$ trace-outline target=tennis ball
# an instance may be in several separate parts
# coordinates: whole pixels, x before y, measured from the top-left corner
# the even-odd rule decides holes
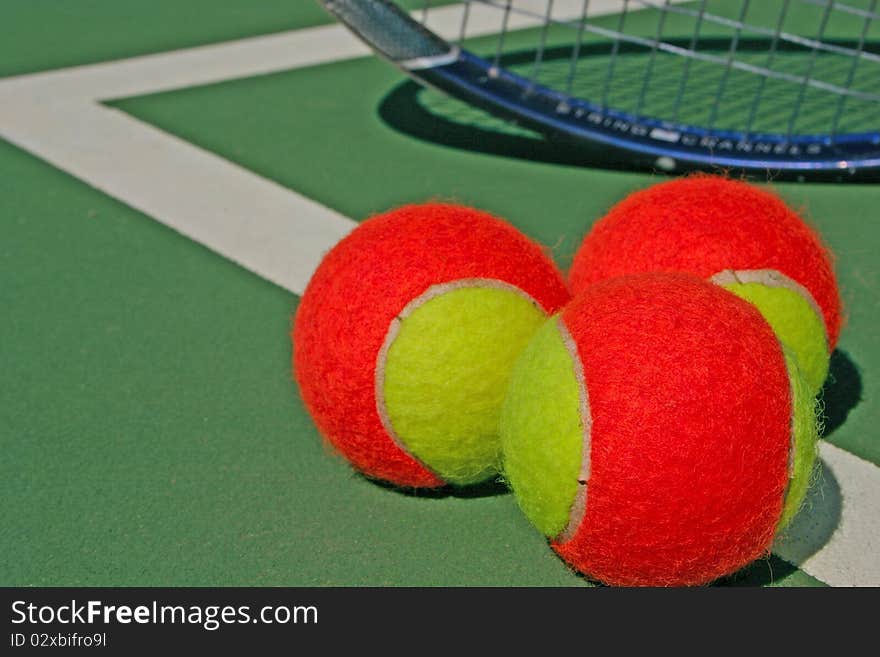
[[[446,484],[467,485],[496,476],[500,464],[499,415],[513,361],[544,320],[570,299],[564,280],[542,247],[508,224],[484,212],[460,206],[436,203],[406,206],[366,220],[328,253],[310,280],[296,312],[293,331],[293,364],[302,397],[320,432],[365,476],[408,487],[436,487]]]
[[[841,322],[841,304],[830,253],[816,232],[777,196],[762,188],[720,176],[694,175],[655,185],[632,194],[613,207],[588,233],[574,258],[569,279],[574,293],[597,281],[618,275],[648,271],[683,271],[713,280],[756,305],[783,341],[795,353],[813,391],[819,391],[827,375],[830,353],[837,343]]]
[[[681,273],[643,273],[609,279],[588,287],[539,329],[515,364],[501,418],[504,473],[526,515],[550,540],[552,548],[576,570],[607,584],[663,586],[701,585],[734,572],[768,552],[775,535],[786,527],[804,499],[816,458],[817,426],[814,399],[795,362],[755,307],[709,281]]]

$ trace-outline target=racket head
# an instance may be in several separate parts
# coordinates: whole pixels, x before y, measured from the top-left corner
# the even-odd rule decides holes
[[[601,25],[593,28],[586,16],[572,22],[532,13],[540,38],[536,49],[511,53],[502,49],[503,33],[494,55],[481,56],[445,40],[388,0],[319,0],[377,52],[419,82],[481,110],[544,135],[563,161],[679,173],[693,169],[751,172],[766,177],[824,180],[875,180],[880,174],[880,95],[853,84],[866,77],[858,72],[863,58],[880,73],[880,57],[866,38],[868,30],[851,39],[804,39],[809,47],[785,33],[781,20],[774,33],[768,26],[760,36],[747,36],[741,19],[734,38],[700,37],[698,23],[690,37],[664,38],[661,24],[654,39],[624,33],[622,17],[617,31]],[[846,79],[834,86],[812,75],[832,56]],[[710,94],[719,90],[741,104],[740,121],[729,119],[736,113],[721,111]],[[548,32],[581,30],[570,45],[552,44]],[[705,108],[686,93],[688,82],[704,86]],[[599,36],[613,34],[618,39],[596,44],[585,42],[582,34],[591,30]],[[577,71],[582,59],[601,73],[592,82]],[[664,81],[649,72],[669,67],[670,57],[679,67]],[[801,77],[790,71],[794,56],[806,62]],[[866,11],[856,17],[869,27],[874,14]],[[866,116],[856,121],[840,120],[855,115],[856,104]],[[743,103],[741,99],[750,90],[761,102]],[[661,111],[664,93],[675,102],[666,104],[675,110]],[[775,114],[758,110],[769,102],[775,103]],[[811,123],[827,129],[797,132]],[[652,80],[661,93],[645,94]],[[515,6],[492,0],[477,5]],[[647,70],[650,80],[638,79],[639,71]],[[715,78],[708,84],[706,74],[714,68]],[[629,103],[619,100],[629,87]],[[699,53],[694,60],[680,53]],[[632,2],[652,7],[660,3]],[[672,12],[669,2],[660,8]],[[780,97],[779,87],[789,91]]]

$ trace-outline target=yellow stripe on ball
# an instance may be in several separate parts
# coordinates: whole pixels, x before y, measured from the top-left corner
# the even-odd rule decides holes
[[[499,281],[487,279],[468,279],[434,286],[407,306],[390,330],[377,367],[377,398],[380,414],[389,433],[401,446],[444,480],[459,485],[476,483],[497,475],[500,465],[499,415],[514,361],[546,317],[542,309],[520,289]],[[454,416],[445,411],[451,408],[457,409]]]

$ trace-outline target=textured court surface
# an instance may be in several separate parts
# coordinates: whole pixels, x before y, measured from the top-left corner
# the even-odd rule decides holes
[[[148,2],[9,0],[0,14],[0,276],[0,378],[0,492],[0,583],[13,585],[584,585],[546,546],[501,488],[489,486],[465,495],[407,496],[359,478],[321,443],[290,378],[289,321],[314,262],[359,219],[394,205],[437,197],[465,202],[498,213],[549,246],[564,267],[587,227],[624,193],[652,182],[651,175],[568,166],[523,132],[500,130],[489,121],[413,89],[396,70],[373,58],[310,2],[209,0]],[[880,584],[880,412],[874,391],[880,366],[878,260],[880,187],[787,183],[774,187],[809,216],[835,251],[848,317],[825,392],[824,477],[777,554],[725,583],[753,585]]]

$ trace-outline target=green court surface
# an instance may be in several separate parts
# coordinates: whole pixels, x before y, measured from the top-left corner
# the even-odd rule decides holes
[[[71,165],[54,166],[41,156],[42,141],[0,105],[0,306],[5,310],[0,327],[0,492],[0,584],[17,586],[378,585],[586,585],[553,554],[500,485],[438,494],[404,494],[358,476],[324,444],[304,409],[291,375],[289,330],[299,297],[137,210]],[[369,55],[106,101],[105,106],[226,160],[355,221],[402,203],[440,198],[466,203],[500,214],[549,248],[564,268],[590,224],[625,194],[663,178],[516,156],[535,138],[476,117],[486,130],[465,124],[461,109],[433,95],[418,94],[399,71]],[[877,509],[880,409],[873,395],[880,366],[880,269],[878,265],[880,185],[774,183],[772,187],[807,215],[832,248],[848,317],[824,392],[826,427],[826,474],[791,531],[821,535],[807,547],[782,549],[721,585],[878,584],[876,561],[862,555],[880,550]],[[13,76],[327,25],[333,21],[313,2],[219,0],[191,2],[6,0],[0,11],[0,97]],[[400,127],[406,115],[432,117],[418,108],[445,107],[463,138],[445,141],[432,125],[423,126],[426,139]],[[468,136],[486,133],[499,146],[466,148]],[[186,188],[162,190],[162,194],[198,206]],[[261,199],[252,198],[253,221],[261,219]],[[91,142],[85,134],[78,148],[88,152]]]

